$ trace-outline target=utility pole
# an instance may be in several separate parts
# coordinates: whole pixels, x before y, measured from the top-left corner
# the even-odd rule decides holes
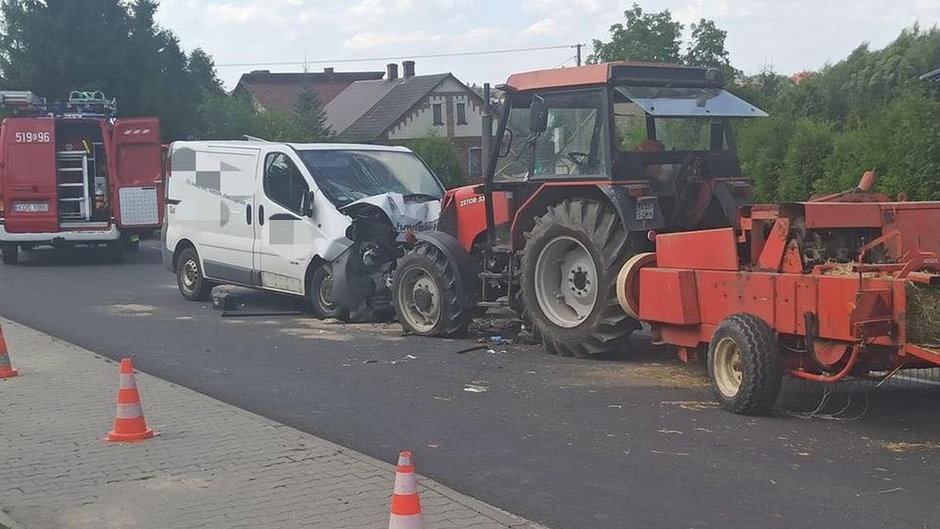
[[[582,50],[583,44],[579,43],[574,46],[576,49],[576,65],[581,67],[582,63]]]

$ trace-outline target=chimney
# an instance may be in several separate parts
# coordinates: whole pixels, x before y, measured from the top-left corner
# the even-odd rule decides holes
[[[407,78],[415,76],[415,61],[412,60],[402,61],[403,77]]]
[[[388,63],[386,67],[386,81],[395,81],[398,77],[398,65],[395,63]]]
[[[334,74],[334,68],[332,67],[326,67],[324,68],[324,72],[326,75],[330,75]]]

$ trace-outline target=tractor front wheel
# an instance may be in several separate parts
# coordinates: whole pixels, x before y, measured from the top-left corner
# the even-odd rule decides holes
[[[527,317],[548,351],[567,356],[583,356],[614,351],[623,347],[628,337],[639,325],[619,307],[616,291],[616,278],[624,262],[636,251],[627,232],[611,207],[596,200],[584,199],[569,199],[549,207],[545,214],[535,219],[535,226],[527,233],[521,260],[521,282]]]
[[[392,291],[394,307],[400,322],[405,331],[421,336],[450,337],[465,333],[472,318],[472,307],[465,307],[460,305],[456,277],[458,272],[439,248],[425,242],[418,244],[399,261],[394,275]]]

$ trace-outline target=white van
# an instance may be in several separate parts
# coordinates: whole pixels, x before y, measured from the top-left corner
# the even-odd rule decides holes
[[[343,144],[291,144],[256,141],[179,141],[170,145],[166,191],[166,213],[162,233],[163,265],[176,274],[180,293],[188,300],[206,300],[214,284],[234,284],[308,297],[317,316],[343,318],[372,313],[388,318],[392,312],[387,284],[408,232],[436,228],[444,188],[420,157],[404,147]]]

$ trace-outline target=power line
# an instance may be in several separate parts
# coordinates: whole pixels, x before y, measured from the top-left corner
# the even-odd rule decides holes
[[[349,59],[319,60],[313,61],[271,62],[217,64],[216,68],[231,67],[278,66],[304,66],[312,64],[333,64],[363,62],[402,60],[470,56],[513,53],[575,48],[577,45],[558,45],[549,46],[522,48],[501,49],[478,51],[445,53],[380,57]]]

